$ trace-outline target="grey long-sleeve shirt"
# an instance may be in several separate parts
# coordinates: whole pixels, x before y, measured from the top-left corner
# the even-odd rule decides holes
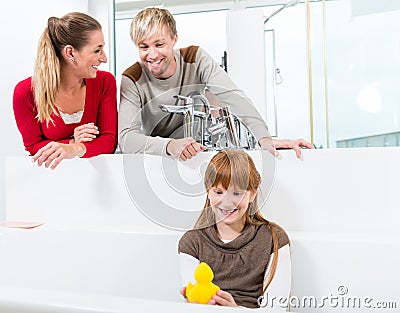
[[[250,100],[232,81],[222,68],[203,50],[196,46],[186,47],[174,51],[177,64],[176,71],[170,78],[163,80],[155,78],[141,62],[136,63],[124,71],[121,81],[121,95],[118,118],[119,145],[122,153],[146,153],[158,155],[166,155],[166,146],[171,138],[183,138],[183,116],[179,114],[173,114],[164,112],[159,108],[159,104],[182,105],[174,96],[179,94],[185,96],[195,92],[204,94],[205,88],[215,95],[220,105],[224,106],[229,105],[232,112],[239,117],[246,126],[250,129],[257,140],[263,137],[271,136],[264,121]]]

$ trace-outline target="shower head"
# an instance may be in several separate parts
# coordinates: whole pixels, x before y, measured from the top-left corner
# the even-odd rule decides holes
[[[286,8],[297,5],[300,1],[301,0],[294,0],[290,1],[284,5],[284,8]]]
[[[264,20],[264,24],[268,22],[268,20],[286,8],[291,7],[296,5],[301,1],[299,0],[293,0],[286,3],[286,4],[281,6],[278,10],[275,11]]]

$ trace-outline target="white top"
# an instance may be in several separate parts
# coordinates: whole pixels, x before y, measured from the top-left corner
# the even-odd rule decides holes
[[[279,254],[277,268],[274,277],[264,295],[264,298],[258,311],[267,311],[271,309],[286,311],[287,307],[280,306],[279,304],[288,304],[290,299],[291,281],[291,262],[290,245],[285,245],[279,249]],[[200,262],[199,260],[188,254],[180,253],[180,262],[181,282],[182,286],[187,286],[189,281],[195,283],[193,275],[197,266]],[[266,272],[266,275],[268,275],[273,257],[272,253]],[[264,286],[267,281],[267,277],[265,277]],[[282,301],[282,297],[287,300],[286,301]]]
[[[81,109],[83,110],[71,114],[65,113],[63,113],[60,109],[59,111],[60,115],[63,120],[65,124],[69,124],[78,123],[81,121],[84,111],[84,109]]]

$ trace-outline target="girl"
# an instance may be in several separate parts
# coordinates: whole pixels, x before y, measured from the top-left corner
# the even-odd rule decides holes
[[[278,308],[278,301],[280,297],[289,298],[291,274],[289,239],[284,230],[277,225],[264,219],[260,213],[257,204],[257,191],[261,182],[261,178],[252,159],[246,152],[239,150],[224,150],[215,155],[211,160],[206,170],[204,181],[207,194],[206,202],[193,230],[186,232],[179,241],[179,249],[181,264],[182,283],[185,285],[192,280],[194,271],[199,262],[206,262],[212,269],[215,275],[213,282],[222,289],[210,300],[209,304],[227,306],[242,306],[250,308],[267,307],[273,307]],[[180,292],[184,297],[186,291],[184,286]]]

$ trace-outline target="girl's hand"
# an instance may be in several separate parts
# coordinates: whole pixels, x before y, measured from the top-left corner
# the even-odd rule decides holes
[[[227,306],[234,307],[238,307],[238,306],[230,293],[222,290],[218,290],[216,295],[214,295],[208,304],[214,305]]]
[[[94,125],[95,124],[91,122],[91,123],[84,124],[79,126],[74,129],[74,141],[75,143],[84,142],[89,142],[96,138],[96,134],[97,136],[99,134],[98,127]]]
[[[52,169],[56,168],[59,163],[64,159],[71,159],[78,156],[79,157],[83,156],[86,152],[86,147],[81,143],[76,143],[64,144],[56,142],[50,142],[45,146],[38,150],[38,152],[32,157],[32,162],[37,162],[38,166],[45,164],[46,168],[50,167]]]
[[[184,297],[185,301],[188,302],[186,295],[186,287],[182,287],[180,290],[180,294]]]

